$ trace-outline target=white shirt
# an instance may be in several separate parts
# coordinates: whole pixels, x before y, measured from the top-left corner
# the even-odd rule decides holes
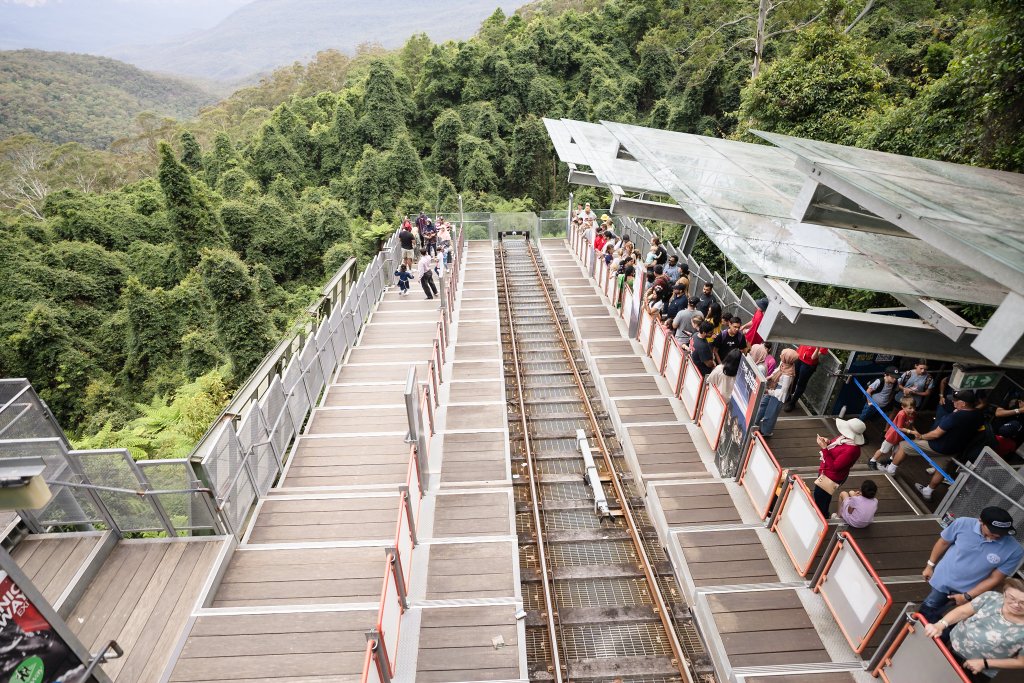
[[[417,269],[416,274],[417,278],[422,278],[427,273],[432,272],[432,258],[429,254],[421,257],[417,265]]]

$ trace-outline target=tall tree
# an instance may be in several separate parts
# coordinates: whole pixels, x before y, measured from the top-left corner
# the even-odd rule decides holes
[[[395,72],[389,64],[381,59],[371,63],[365,86],[361,115],[358,122],[358,129],[364,142],[382,150],[391,144],[396,134],[405,128],[405,115],[408,106],[406,96],[398,87]]]
[[[437,118],[433,124],[434,139],[432,149],[431,162],[437,172],[450,179],[458,179],[458,141],[464,130],[463,122],[457,111],[453,109],[448,109]]]
[[[189,131],[184,131],[180,137],[182,148],[181,163],[193,173],[199,173],[202,169],[202,149],[193,134]]]
[[[181,275],[199,262],[199,253],[203,248],[222,247],[228,243],[227,235],[213,211],[205,194],[183,165],[178,162],[170,146],[161,142],[159,149],[161,159],[158,172],[159,181],[169,213],[171,234],[176,247]]]
[[[251,276],[247,267],[235,253],[224,249],[211,249],[204,252],[198,268],[204,286],[213,302],[216,320],[216,331],[222,347],[226,349],[236,381],[242,382],[256,366],[270,348],[272,341],[271,329],[267,315],[260,302],[255,281]]]

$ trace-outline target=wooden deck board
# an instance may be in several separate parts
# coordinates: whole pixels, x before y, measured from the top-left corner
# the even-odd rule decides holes
[[[427,599],[449,599],[469,597],[511,597],[515,595],[514,576],[512,564],[515,548],[511,542],[458,544],[439,544],[431,546],[427,571]]]
[[[252,550],[239,550],[235,552],[214,597],[213,607],[264,605],[372,602],[378,598],[384,573],[385,555],[383,547],[356,547],[352,548],[319,548]]]
[[[422,614],[415,681],[439,682],[518,679],[520,675],[519,666],[519,649],[514,607],[508,606],[425,609]],[[505,647],[495,650],[490,640],[499,635],[504,639]]]

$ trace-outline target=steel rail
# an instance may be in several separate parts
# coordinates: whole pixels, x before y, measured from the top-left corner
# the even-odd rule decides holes
[[[610,479],[621,506],[630,536],[641,560],[641,567],[656,603],[655,609],[665,630],[674,654],[676,667],[686,683],[694,683],[688,660],[684,654],[676,632],[671,621],[670,609],[658,583],[657,578],[624,489],[613,462],[594,409],[564,330],[532,246],[527,238],[527,249],[541,285],[548,308],[555,321],[558,334],[593,430],[610,475]]]
[[[556,683],[563,683],[558,637],[560,632],[557,617],[544,542],[544,536],[540,511],[540,495],[537,483],[538,479],[530,443],[526,408],[521,371],[510,292],[505,264],[504,248],[499,235],[498,244],[499,261],[498,266],[502,279],[515,377],[517,398],[519,408],[526,462],[528,467],[529,483],[533,515],[544,598],[546,609],[554,679]]]

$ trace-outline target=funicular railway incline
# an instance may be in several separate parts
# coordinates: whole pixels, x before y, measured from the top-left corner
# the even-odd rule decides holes
[[[657,540],[625,462],[622,447],[597,394],[578,343],[552,291],[552,285],[528,238],[499,236],[496,253],[512,466],[518,476],[515,491],[523,598],[527,616],[527,651],[531,680],[660,682],[695,680],[689,664],[704,657],[698,646],[685,652],[676,628],[688,619],[667,558]]]

